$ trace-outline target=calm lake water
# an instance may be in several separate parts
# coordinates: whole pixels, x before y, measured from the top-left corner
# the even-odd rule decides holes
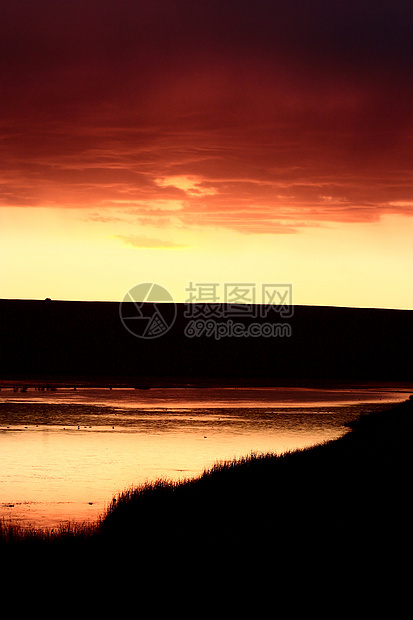
[[[114,496],[130,486],[164,477],[176,480],[196,476],[217,461],[236,458],[255,452],[270,452],[281,453],[309,446],[338,437],[347,431],[345,424],[365,412],[373,411],[406,399],[411,393],[394,388],[375,389],[318,390],[295,388],[175,388],[143,390],[127,389],[64,389],[42,392],[31,389],[24,393],[2,388],[0,395],[0,519],[37,527],[54,527],[65,521],[79,522],[94,521],[103,513]]]

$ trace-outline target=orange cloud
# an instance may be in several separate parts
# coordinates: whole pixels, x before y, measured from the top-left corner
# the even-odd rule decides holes
[[[182,248],[187,246],[179,244],[166,240],[162,240],[154,238],[144,236],[132,235],[117,235],[117,238],[121,239],[125,244],[138,248]]]

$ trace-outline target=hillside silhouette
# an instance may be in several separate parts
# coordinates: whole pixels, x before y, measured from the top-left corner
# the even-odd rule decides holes
[[[119,304],[115,302],[93,302],[10,300],[0,300],[0,380],[39,380],[130,384],[138,386],[180,383],[229,383],[302,384],[306,382],[403,382],[412,380],[413,324],[413,311],[399,310],[295,306],[293,316],[284,319],[275,313],[262,318],[236,319],[248,326],[249,322],[284,323],[290,325],[291,337],[225,337],[218,339],[204,335],[190,338],[184,334],[188,321],[185,304],[177,304],[176,320],[171,328],[158,338],[138,338],[124,327],[119,314]]]

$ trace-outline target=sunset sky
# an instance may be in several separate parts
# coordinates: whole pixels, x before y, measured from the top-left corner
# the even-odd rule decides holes
[[[166,287],[177,301],[186,301],[189,282],[292,283],[294,304],[413,309],[413,4],[407,1],[313,0],[2,0],[0,8],[0,298],[12,298],[120,301],[133,285],[153,281]]]

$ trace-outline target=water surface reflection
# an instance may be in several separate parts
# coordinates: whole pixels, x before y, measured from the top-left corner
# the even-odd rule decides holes
[[[47,393],[31,391],[22,394],[4,390],[0,391],[0,445],[2,464],[0,475],[0,518],[12,519],[20,523],[52,527],[65,520],[77,521],[96,520],[116,493],[131,485],[161,477],[176,479],[195,476],[218,460],[230,459],[253,452],[282,452],[307,446],[340,436],[345,430],[345,423],[366,411],[383,408],[387,403],[404,400],[407,394],[393,391],[259,389],[204,389],[114,390],[105,389],[63,390]]]

